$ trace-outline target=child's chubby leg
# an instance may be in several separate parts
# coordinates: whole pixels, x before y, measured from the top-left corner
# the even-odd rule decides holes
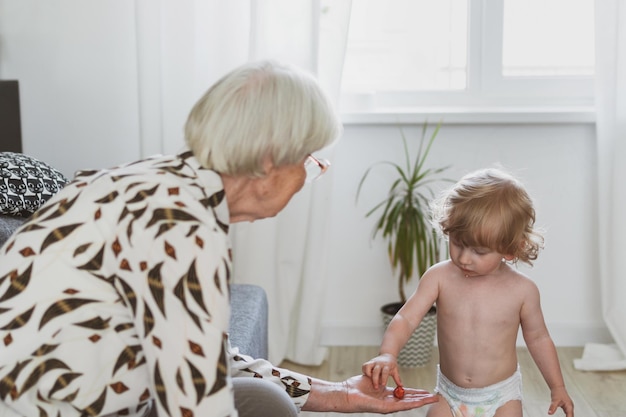
[[[523,417],[522,402],[519,400],[512,400],[507,402],[497,409],[494,417]]]
[[[454,417],[454,416],[448,403],[443,396],[439,395],[439,401],[428,406],[427,417]]]

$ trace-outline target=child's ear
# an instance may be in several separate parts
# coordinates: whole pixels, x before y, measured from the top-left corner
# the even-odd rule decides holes
[[[505,255],[504,258],[506,261],[510,261],[509,262],[514,260],[515,258],[515,256],[513,255]]]

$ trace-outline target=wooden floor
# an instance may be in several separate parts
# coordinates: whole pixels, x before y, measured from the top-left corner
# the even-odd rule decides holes
[[[583,347],[560,347],[558,352],[567,389],[575,404],[575,416],[580,417],[626,417],[626,371],[614,372],[586,372],[578,371],[573,368],[573,360],[582,356]],[[302,366],[286,361],[280,366],[320,378],[335,381],[340,381],[354,375],[360,374],[362,363],[376,354],[378,348],[374,346],[338,346],[329,348],[328,357],[324,364],[318,367]],[[549,404],[549,391],[540,373],[525,348],[518,348],[518,354],[523,376],[524,392],[524,417],[546,417]],[[437,353],[435,349],[431,362],[424,367],[401,369],[401,375],[406,386],[419,387],[432,391],[436,381]],[[427,406],[420,409],[393,414],[398,417],[411,417],[426,416]],[[315,417],[346,416],[345,414],[329,413],[311,413],[301,412],[302,417]],[[560,410],[554,415],[563,416],[564,412]],[[374,414],[363,414],[369,416],[374,416]]]

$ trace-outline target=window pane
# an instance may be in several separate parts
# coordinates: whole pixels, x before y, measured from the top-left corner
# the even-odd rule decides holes
[[[430,90],[457,90],[466,88],[467,68],[467,0],[353,0],[351,18],[342,86],[344,91],[353,92]]]
[[[541,76],[594,75],[594,7],[593,0],[504,0],[503,39],[503,75],[512,77],[519,76]]]

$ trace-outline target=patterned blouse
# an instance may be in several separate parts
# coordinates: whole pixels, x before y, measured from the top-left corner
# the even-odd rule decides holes
[[[230,349],[227,337],[230,313],[228,285],[232,267],[228,229],[229,215],[221,178],[215,172],[202,168],[190,152],[174,156],[158,156],[108,170],[83,172],[33,215],[0,250],[0,416],[31,416],[146,415],[154,403],[160,416],[236,416],[230,375],[268,378],[285,389],[300,408],[307,400],[311,382],[305,376],[280,369],[263,360],[253,360]]]

